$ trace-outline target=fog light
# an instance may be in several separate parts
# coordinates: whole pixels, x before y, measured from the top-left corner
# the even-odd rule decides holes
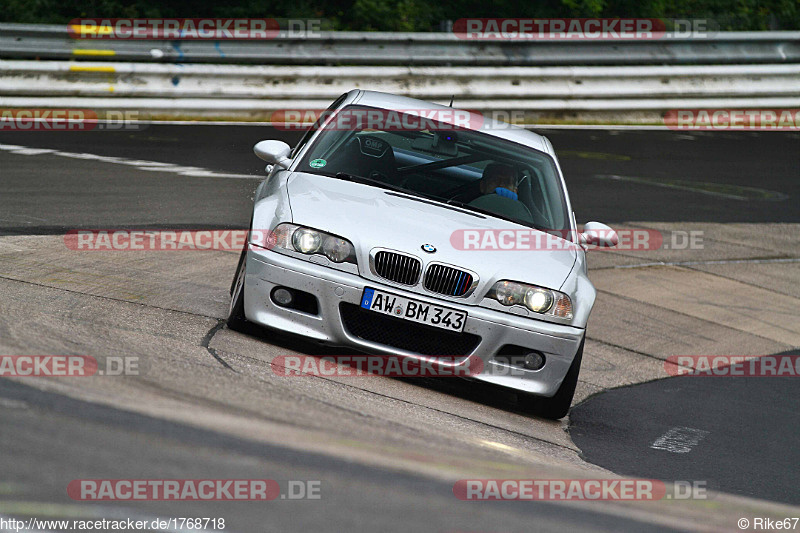
[[[280,306],[287,306],[291,304],[293,300],[293,296],[291,291],[285,288],[278,288],[273,291],[272,296],[273,300]]]
[[[524,360],[524,367],[529,370],[537,370],[541,368],[544,363],[544,359],[543,355],[537,352],[532,352],[525,355]]]

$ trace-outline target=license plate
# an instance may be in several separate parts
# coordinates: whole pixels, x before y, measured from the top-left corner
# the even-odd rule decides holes
[[[462,332],[465,324],[467,313],[399,296],[370,288],[365,288],[361,301],[362,308],[414,322],[420,323],[452,331]]]

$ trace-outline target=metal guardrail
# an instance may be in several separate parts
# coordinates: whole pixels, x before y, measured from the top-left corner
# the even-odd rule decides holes
[[[0,61],[0,96],[25,95],[29,96],[142,98],[253,99],[268,101],[311,100],[330,101],[355,86],[426,99],[448,100],[454,93],[461,100],[476,99],[501,103],[515,101],[517,107],[539,106],[542,100],[555,99],[570,101],[712,98],[795,98],[800,104],[800,64],[775,65],[579,67],[308,67],[229,65],[181,65],[171,64],[27,61]]]
[[[676,38],[668,33],[661,39],[623,41],[615,40],[533,40],[477,41],[460,39],[453,33],[324,32],[302,38],[281,33],[276,39],[259,41],[160,41],[96,39],[74,39],[69,36],[66,25],[31,25],[2,23],[0,27],[0,58],[17,59],[140,61],[152,62],[319,65],[489,66],[607,65],[758,64],[800,63],[800,32],[723,32],[703,38]]]
[[[522,112],[526,121],[549,120],[620,122],[660,122],[663,111],[684,108],[800,108],[800,32],[724,33],[705,39],[669,39],[634,41],[469,41],[444,33],[327,33],[302,39],[284,34],[267,41],[168,41],[72,40],[65,26],[0,24],[0,86],[0,107],[87,108],[97,111],[136,111],[141,118],[218,118],[242,120],[269,120],[276,109],[323,109],[338,95],[355,87],[377,90],[446,103],[454,94],[457,107],[488,112]]]
[[[0,107],[89,108],[95,110],[132,110],[143,114],[142,118],[219,117],[270,121],[272,111],[288,109],[323,109],[342,92],[360,87],[446,103],[454,94],[457,107],[492,112],[521,111],[531,118],[553,117],[571,120],[659,121],[662,113],[668,109],[724,107],[731,108],[800,108],[800,64],[770,65],[574,67],[310,67],[231,65],[201,65],[50,61],[0,61]]]

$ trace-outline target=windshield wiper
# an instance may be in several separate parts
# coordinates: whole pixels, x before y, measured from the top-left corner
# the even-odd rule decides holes
[[[545,229],[534,223],[508,217],[490,210],[477,207],[471,205],[461,201],[451,199],[446,201],[447,204],[488,215],[494,217],[526,226],[528,226],[541,231],[546,231]]]
[[[424,198],[436,200],[436,198],[411,190],[376,179],[340,172],[334,176],[335,178],[356,183],[371,185],[390,190]]]

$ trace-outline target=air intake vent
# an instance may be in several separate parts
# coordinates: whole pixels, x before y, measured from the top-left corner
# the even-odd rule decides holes
[[[472,275],[465,271],[439,264],[430,264],[427,269],[424,281],[424,287],[433,292],[445,295],[454,296],[463,296],[471,287],[474,280]]]
[[[380,251],[375,255],[374,266],[376,274],[386,279],[407,285],[416,285],[419,281],[421,270],[421,264],[419,260],[413,257],[386,251]]]
[[[345,329],[352,335],[364,340],[399,349],[430,356],[466,356],[473,352],[481,340],[480,336],[464,332],[458,333],[412,322],[366,310],[354,304],[340,303],[340,312]]]

